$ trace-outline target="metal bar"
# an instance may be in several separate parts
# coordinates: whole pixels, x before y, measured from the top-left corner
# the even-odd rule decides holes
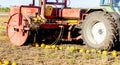
[[[46,4],[50,4],[57,5],[64,5],[64,3],[60,3],[54,2],[46,2]]]
[[[33,5],[32,3],[33,7],[35,4],[35,0],[33,0]]]
[[[22,18],[21,14],[22,16],[21,12],[22,6],[20,6],[19,15],[19,21],[18,25],[20,26],[21,24]]]
[[[39,8],[38,11],[41,12],[39,11],[40,7],[38,6],[26,6],[22,5],[20,6],[19,15],[19,19],[18,23],[19,21],[18,25],[21,25],[22,21],[22,15],[21,11],[23,7],[29,8],[33,8],[31,7],[35,8]]]
[[[67,5],[67,0],[64,0],[64,6],[66,9]]]
[[[58,2],[58,0],[55,1],[57,2],[46,2],[46,4],[55,5],[64,5],[64,7],[67,7],[67,0],[65,0],[62,2]]]

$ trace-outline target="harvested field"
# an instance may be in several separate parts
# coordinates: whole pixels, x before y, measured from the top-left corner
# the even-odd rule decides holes
[[[14,62],[18,63],[16,64],[19,65],[119,65],[120,63],[120,52],[118,51],[116,52],[115,50],[114,52],[110,51],[109,52],[107,51],[103,51],[91,49],[88,48],[84,45],[77,44],[63,43],[61,45],[57,45],[57,47],[63,46],[62,47],[62,49],[48,49],[39,47],[35,47],[31,45],[18,47],[11,44],[8,39],[6,35],[6,23],[3,22],[5,21],[1,19],[5,19],[8,20],[8,16],[0,16],[0,60],[1,60],[3,64],[5,60],[9,60],[10,61],[10,65]],[[118,55],[115,55],[116,54]]]

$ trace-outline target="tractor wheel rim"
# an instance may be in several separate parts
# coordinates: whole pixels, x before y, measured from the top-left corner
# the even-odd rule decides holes
[[[93,25],[92,29],[92,33],[93,39],[94,39],[96,43],[93,44],[101,44],[104,40],[106,36],[107,32],[106,33],[106,28],[104,24],[105,23],[99,22],[98,22],[94,25]]]
[[[28,36],[28,31],[26,31],[24,32],[24,30],[22,29],[24,26],[25,25],[25,21],[22,21],[22,24],[21,25],[18,25],[19,22],[18,22],[18,18],[17,18],[19,15],[17,14],[12,17],[8,23],[8,25],[7,25],[7,35],[8,35],[9,39],[11,41],[12,44],[16,45],[16,46],[20,46],[23,45],[26,41]],[[17,28],[17,30],[14,29]],[[17,30],[18,30],[18,31]]]

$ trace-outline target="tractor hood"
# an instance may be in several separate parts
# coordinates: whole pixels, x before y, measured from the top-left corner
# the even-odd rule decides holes
[[[120,0],[100,0],[100,7],[101,7],[105,9],[110,12],[118,12],[116,13],[120,14]]]

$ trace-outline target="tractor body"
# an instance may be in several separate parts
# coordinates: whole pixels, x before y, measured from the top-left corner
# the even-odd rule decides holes
[[[47,0],[38,0],[39,5],[37,7],[35,4],[35,0],[33,0],[33,3],[28,5],[23,5],[15,7],[12,7],[10,12],[10,16],[7,27],[7,33],[10,40],[14,45],[20,46],[24,44],[27,44],[37,42],[41,43],[42,42],[55,44],[61,41],[65,41],[78,40],[83,39],[84,43],[90,47],[98,49],[104,49],[108,50],[115,46],[116,45],[118,45],[118,43],[115,43],[119,41],[120,25],[119,20],[120,18],[119,13],[120,15],[119,6],[119,0],[101,0],[100,3],[100,7],[96,8],[87,8],[89,9],[81,8],[73,8],[67,7],[67,0],[55,0],[51,2],[50,2]],[[72,28],[72,29],[69,28],[73,27]]]
[[[58,38],[59,40],[59,42],[62,38],[63,40],[68,38],[68,29],[70,25],[77,25],[81,24],[86,15],[85,16],[87,9],[73,8],[69,8],[66,6],[67,2],[67,0],[61,0],[59,3],[59,0],[55,0],[54,2],[49,2],[46,0],[40,1],[38,2],[43,4],[41,6],[41,4],[37,6],[35,5],[35,1],[33,0],[33,3],[28,5],[24,5],[12,7],[10,13],[10,18],[8,22],[7,29],[8,36],[11,42],[16,45],[19,46],[29,42],[31,43],[35,42],[39,42],[43,40],[47,42],[48,43],[53,43],[58,40],[55,40]],[[80,35],[79,33],[75,33],[75,34]],[[79,28],[80,30],[82,29],[80,28]],[[53,42],[50,42],[51,41]]]

